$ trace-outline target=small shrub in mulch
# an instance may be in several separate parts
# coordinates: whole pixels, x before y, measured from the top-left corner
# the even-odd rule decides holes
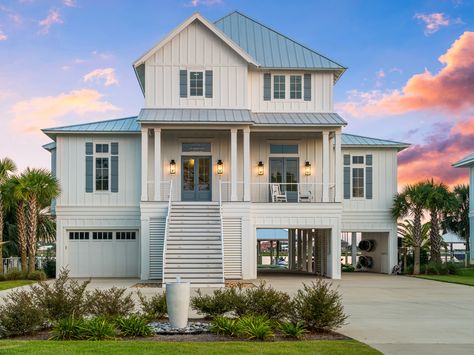
[[[158,294],[154,295],[150,298],[146,298],[139,290],[137,293],[141,307],[141,311],[144,317],[151,321],[154,320],[160,320],[166,317],[167,311],[166,297],[165,293]]]
[[[128,293],[126,288],[121,288],[113,287],[109,289],[102,290],[97,289],[92,292],[87,294],[87,298],[86,302],[87,306],[87,313],[93,316],[111,319],[128,316],[134,310],[135,304],[132,298],[132,295]]]

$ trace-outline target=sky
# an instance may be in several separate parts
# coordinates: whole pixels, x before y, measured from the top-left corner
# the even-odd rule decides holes
[[[16,161],[20,169],[30,167],[49,167],[49,154],[40,147],[51,140],[39,131],[43,128],[137,115],[144,101],[131,64],[196,10],[213,22],[236,9],[349,68],[335,85],[335,110],[349,122],[344,132],[411,143],[411,147],[399,154],[399,185],[430,178],[452,185],[467,182],[467,170],[451,168],[451,164],[474,151],[474,1],[460,0],[414,1],[409,0],[385,1],[371,0],[293,1],[181,0],[169,1],[148,0],[0,0],[0,157],[8,156]]]

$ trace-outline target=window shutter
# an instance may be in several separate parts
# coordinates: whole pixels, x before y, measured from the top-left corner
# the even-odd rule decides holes
[[[211,70],[206,70],[205,73],[205,97],[208,98],[212,98],[213,96],[213,71]]]
[[[114,193],[118,192],[119,188],[118,186],[119,172],[119,159],[118,155],[119,151],[119,147],[117,142],[112,142],[111,145],[111,192]]]
[[[344,168],[343,172],[344,174],[343,178],[344,192],[344,199],[350,199],[350,159],[351,159],[350,155],[345,154],[344,157]]]
[[[180,97],[182,98],[186,98],[187,96],[187,70],[180,70]]]
[[[373,170],[372,166],[373,162],[373,158],[372,155],[366,155],[366,166],[367,164],[366,171],[366,199],[372,199],[373,197]]]
[[[311,74],[304,74],[304,101],[311,101]]]
[[[366,156],[366,165],[371,166],[372,166],[372,163],[373,159],[371,154],[367,155]]]
[[[86,142],[85,145],[85,154],[88,155],[92,155],[93,153],[93,143],[91,142]]]
[[[93,156],[89,155],[88,154],[85,158],[86,171],[85,172],[85,187],[86,193],[92,193],[93,191]]]
[[[271,74],[269,73],[264,73],[264,89],[263,91],[264,101],[270,101],[271,99]]]

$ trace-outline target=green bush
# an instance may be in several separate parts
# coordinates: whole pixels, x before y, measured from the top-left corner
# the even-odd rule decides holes
[[[53,325],[52,334],[50,340],[78,340],[83,337],[84,319],[78,319],[72,316],[69,317],[58,321]]]
[[[267,317],[259,315],[246,315],[238,320],[239,334],[249,339],[265,340],[266,339],[274,336],[271,321]]]
[[[0,332],[2,336],[9,336],[30,334],[44,327],[46,321],[44,313],[40,307],[34,294],[28,290],[12,290],[8,295],[3,298],[3,303],[0,307]]]
[[[167,312],[166,295],[163,293],[154,295],[148,299],[139,291],[137,293],[140,302],[141,310],[143,316],[150,320],[159,320],[165,318]]]
[[[86,281],[81,283],[68,278],[69,271],[63,269],[53,283],[41,282],[35,285],[31,286],[31,290],[39,305],[40,309],[42,309],[47,319],[53,322],[73,316],[80,319],[86,312],[86,288],[90,281]]]
[[[298,290],[292,301],[292,318],[294,322],[301,321],[305,327],[309,329],[326,330],[333,330],[338,328],[345,324],[347,317],[344,312],[340,293],[335,289],[333,289],[331,284],[321,279],[316,282],[312,282],[311,285],[303,284],[303,289]]]
[[[5,281],[6,280],[5,275],[6,274],[0,273],[0,282]]]
[[[5,275],[5,279],[8,280],[18,280],[25,279],[25,274],[17,268],[13,267],[14,268],[9,268],[6,274]]]
[[[355,270],[354,266],[353,266],[349,264],[344,264],[341,266],[342,272],[354,272]]]
[[[56,260],[52,259],[49,254],[49,251],[48,253],[45,260],[42,265],[42,271],[44,271],[47,276],[47,278],[55,278],[56,276]]]
[[[147,319],[136,315],[133,315],[126,318],[117,318],[116,323],[117,327],[123,336],[132,337],[144,337],[151,336],[155,334],[153,330],[149,325]]]
[[[46,274],[42,271],[38,270],[31,272],[27,275],[28,280],[34,280],[41,281],[45,281],[47,278]]]
[[[235,288],[228,289],[220,289],[214,290],[213,295],[202,295],[201,290],[197,291],[197,296],[191,298],[191,304],[192,308],[200,314],[204,315],[208,319],[212,319],[216,317],[235,310],[236,306],[240,296]]]
[[[88,313],[94,316],[107,318],[111,319],[115,318],[128,316],[134,309],[135,305],[131,294],[126,294],[127,288],[118,288],[114,286],[110,289],[102,290],[97,289],[88,294],[88,298],[87,303]]]
[[[92,340],[102,340],[111,339],[115,338],[116,334],[116,330],[115,325],[105,318],[100,317],[96,317],[89,320],[85,320],[82,325],[80,335],[81,339]]]
[[[299,322],[295,323],[291,322],[286,322],[281,324],[280,323],[279,329],[283,334],[285,336],[289,338],[302,339],[303,339],[307,331],[303,323]]]
[[[450,262],[446,263],[440,262],[429,262],[426,266],[422,273],[434,275],[446,275],[450,274],[453,275],[458,274],[459,270],[459,266],[455,264]]]
[[[221,335],[233,336],[238,336],[240,333],[240,324],[238,319],[233,319],[222,316],[218,316],[213,319],[210,325],[210,332]]]

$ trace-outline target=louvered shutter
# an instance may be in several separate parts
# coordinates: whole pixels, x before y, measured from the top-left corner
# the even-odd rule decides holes
[[[117,142],[113,142],[112,144],[111,142],[111,192],[115,193],[118,192],[119,188],[118,184],[119,180],[119,156],[118,158],[119,150],[119,146]]]
[[[91,142],[86,142],[85,145],[85,189],[86,193],[92,193],[93,191],[93,143]]]
[[[373,197],[373,166],[372,168],[373,163],[373,159],[372,155],[366,155],[366,179],[365,183],[366,191],[366,199],[372,199]]]
[[[264,73],[264,78],[263,97],[264,101],[270,101],[271,99],[271,74],[269,73]]]
[[[311,101],[311,74],[304,74],[304,100],[307,101]]]
[[[180,97],[182,98],[186,98],[187,96],[187,70],[180,70]]]
[[[343,177],[344,191],[344,199],[350,199],[350,159],[351,159],[350,155],[345,154],[344,157],[344,167],[343,171],[344,175]]]
[[[206,70],[205,73],[205,97],[208,98],[212,98],[213,96],[213,71],[211,70]]]

